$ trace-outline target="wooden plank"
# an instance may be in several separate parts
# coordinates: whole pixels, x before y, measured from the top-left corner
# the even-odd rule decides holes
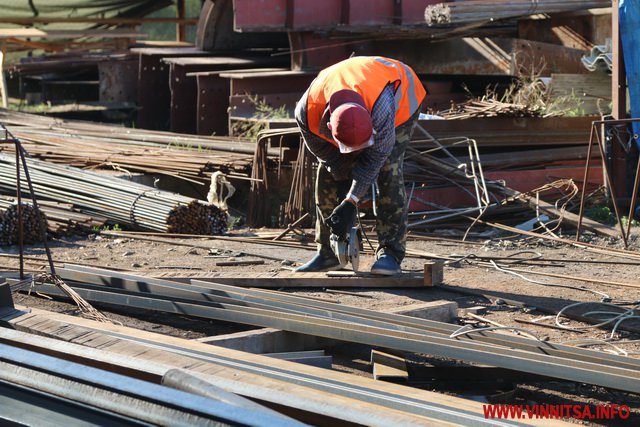
[[[264,260],[237,260],[233,261],[219,261],[214,263],[215,266],[240,266],[259,265],[264,264]]]
[[[214,273],[205,278],[198,278],[198,280],[237,286],[265,288],[304,288],[308,287],[335,288],[384,288],[407,287],[425,287],[424,276],[418,273],[404,273],[394,276],[378,276],[366,273],[347,271],[325,273],[295,273],[291,272],[273,273],[240,272]]]

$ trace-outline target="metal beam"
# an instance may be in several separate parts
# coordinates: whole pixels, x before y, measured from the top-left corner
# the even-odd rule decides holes
[[[279,292],[239,288],[235,286],[193,280],[191,285],[187,285],[160,279],[147,278],[106,270],[67,264],[65,268],[58,270],[63,278],[114,287],[128,287],[131,291],[152,292],[164,289],[167,295],[180,296],[190,295],[183,293],[173,293],[172,289],[191,291],[191,295],[202,291],[204,301],[212,301],[213,294],[226,296],[216,302],[232,303],[235,297],[244,305],[249,305],[255,308],[264,308],[268,305],[279,310],[289,309],[288,312],[348,321],[370,326],[375,326],[421,334],[436,334],[447,337],[459,329],[457,325],[395,314],[380,312],[338,304],[320,301]],[[574,347],[553,343],[537,341],[520,337],[487,332],[465,336],[471,341],[513,348],[575,360],[597,363],[609,364],[635,370],[640,370],[640,360]]]
[[[87,321],[82,323],[95,324],[95,330],[61,321],[49,320],[48,315],[41,315],[13,323],[14,327],[32,332],[36,335],[0,327],[0,340],[8,344],[17,345],[62,358],[79,361],[86,365],[120,369],[157,379],[173,368],[182,368],[229,391],[258,400],[272,403],[281,407],[289,407],[341,421],[378,426],[398,425],[407,426],[421,425],[429,421],[439,420],[438,425],[446,424],[486,426],[497,424],[485,421],[480,405],[474,402],[420,390],[400,389],[395,385],[374,383],[373,380],[267,358],[263,356],[230,350],[150,333],[142,333],[122,327],[111,328],[103,323]],[[496,425],[523,425],[519,422],[506,420]],[[75,337],[79,337],[82,345],[74,344]],[[57,336],[56,331],[65,330],[64,336]],[[91,335],[94,340],[86,340]],[[104,345],[111,340],[111,345]],[[82,320],[69,317],[75,321]]]
[[[0,343],[0,379],[36,389],[78,402],[139,420],[144,422],[163,425],[216,425],[237,424],[244,425],[299,426],[304,425],[298,422],[263,412],[259,414],[252,410],[139,380],[117,374],[6,345]]]
[[[495,366],[552,377],[602,386],[631,392],[640,393],[640,371],[540,354],[470,342],[461,342],[454,339],[426,333],[422,334],[398,331],[327,319],[311,318],[307,316],[271,310],[265,310],[220,303],[219,308],[179,302],[79,288],[75,288],[79,295],[88,301],[119,305],[218,320],[269,327],[328,338],[418,353],[424,353]],[[63,292],[53,285],[42,285],[39,292],[63,296]]]

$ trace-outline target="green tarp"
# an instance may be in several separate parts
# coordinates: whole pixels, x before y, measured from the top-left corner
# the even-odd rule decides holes
[[[108,18],[120,16],[133,17],[138,17],[171,4],[172,0],[55,0],[1,0],[0,18],[17,17],[63,18],[68,17],[93,17]]]
[[[131,18],[143,17],[157,10],[173,4],[173,0],[0,0],[0,21],[10,18],[80,18],[84,17],[97,18],[116,18],[120,17]],[[33,27],[49,30],[80,30],[92,28],[106,27],[89,23],[73,23],[67,22],[50,24],[36,23]],[[0,22],[0,28],[18,28],[23,26],[4,22]]]

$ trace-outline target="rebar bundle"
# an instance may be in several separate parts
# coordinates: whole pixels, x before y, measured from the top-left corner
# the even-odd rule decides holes
[[[285,222],[290,223],[299,218],[304,214],[310,212],[314,212],[314,193],[313,188],[314,174],[313,161],[314,157],[308,151],[305,145],[301,144],[298,152],[298,156],[294,168],[292,183],[289,198],[285,206]]]
[[[86,168],[107,168],[130,172],[141,172],[167,175],[185,179],[205,181],[211,172],[221,170],[227,174],[234,173],[244,177],[248,176],[255,145],[237,139],[226,137],[208,137],[126,128],[103,124],[72,121],[62,121],[35,115],[0,110],[0,122],[11,126],[12,131],[32,157],[57,163]],[[0,146],[0,151],[13,152],[13,145]]]
[[[140,229],[165,232],[179,228],[182,232],[196,234],[190,227],[195,227],[194,221],[183,218],[190,215],[192,210],[202,211],[198,205],[204,203],[191,198],[174,193],[163,191],[121,179],[110,177],[76,168],[29,159],[27,163],[36,196],[48,200],[69,203],[85,214],[103,217],[114,223]],[[0,154],[0,192],[15,192],[15,159],[11,156]],[[206,206],[210,214],[202,216],[198,213],[193,215],[200,221],[204,221],[205,225],[197,224],[198,229],[205,229],[221,233],[226,231],[226,223],[220,215],[212,214],[217,208],[213,206]],[[177,224],[182,222],[191,226]]]
[[[220,235],[226,232],[228,224],[227,215],[217,207],[213,205],[204,204],[196,200],[186,205],[179,205],[170,212],[167,221],[168,229],[169,233],[186,234]]]
[[[477,99],[471,100],[464,103],[455,105],[449,110],[438,112],[439,115],[449,120],[465,119],[475,117],[538,117],[542,116],[540,109],[529,105],[504,102],[494,99]]]
[[[38,243],[42,241],[41,222],[48,222],[44,213],[29,204],[22,203],[19,210],[17,202],[8,206],[4,211],[0,209],[0,246],[8,246],[13,245],[19,242],[20,231],[22,231],[23,243],[27,244]],[[20,215],[22,218],[22,230],[20,230],[19,219]]]
[[[425,10],[425,20],[429,25],[438,24],[451,24],[494,20],[521,17],[537,14],[544,14],[566,12],[596,8],[605,8],[611,6],[611,0],[534,0],[512,0],[508,1],[496,0],[470,0],[470,1],[442,3],[427,6]]]
[[[108,219],[95,215],[87,215],[74,208],[72,204],[40,200],[39,203],[39,210],[44,213],[47,219],[47,227],[48,231],[51,235],[58,236],[70,235],[79,232],[87,232],[97,228],[98,229],[102,228]],[[0,196],[0,212],[8,209],[16,203],[14,197],[6,197]]]

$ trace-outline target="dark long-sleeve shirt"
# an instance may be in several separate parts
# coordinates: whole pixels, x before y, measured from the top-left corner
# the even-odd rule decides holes
[[[298,103],[295,114],[307,147],[330,171],[337,180],[352,180],[348,196],[354,196],[356,201],[363,197],[376,178],[385,161],[391,153],[395,143],[395,99],[392,85],[388,85],[382,92],[372,108],[371,115],[373,128],[375,133],[373,145],[360,151],[346,154],[341,153],[337,147],[309,131],[306,107],[307,94],[306,92]],[[332,137],[325,120],[321,125],[321,132],[330,138]],[[352,162],[350,157],[356,157]]]

